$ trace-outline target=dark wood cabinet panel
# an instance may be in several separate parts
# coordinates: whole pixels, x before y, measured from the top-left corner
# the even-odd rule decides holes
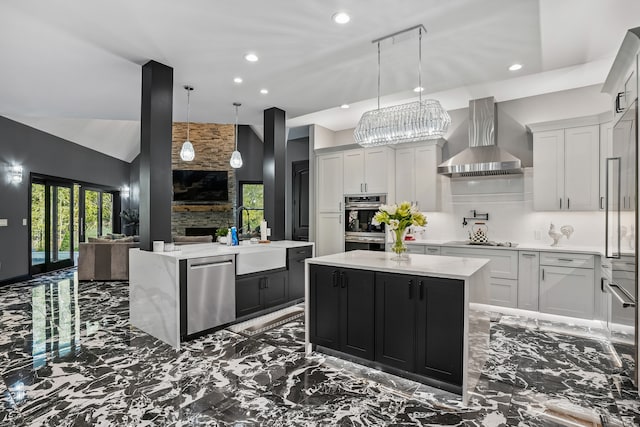
[[[339,275],[338,269],[331,267],[313,265],[310,269],[310,302],[309,306],[310,312],[310,338],[313,343],[337,350],[339,349],[339,341],[340,337],[339,324],[339,302],[340,298]]]
[[[419,283],[419,303],[417,329],[417,373],[453,384],[462,384],[462,368],[464,313],[464,282],[459,280],[432,278],[420,278]]]
[[[375,360],[393,367],[413,372],[415,365],[416,291],[413,276],[394,274],[376,273],[376,289],[375,293],[376,299],[376,341]]]
[[[236,278],[236,317],[241,317],[253,313],[262,309],[261,292],[262,276],[252,276],[246,277]]]
[[[312,343],[348,354],[386,366],[458,386],[462,385],[464,326],[464,281],[377,272],[328,266],[310,265],[310,337]]]
[[[287,251],[287,261],[289,273],[288,281],[289,285],[289,300],[293,300],[300,299],[305,297],[305,259],[312,256],[312,246],[307,246],[305,247],[289,248]]]
[[[268,308],[288,302],[288,279],[287,281],[288,271],[282,271],[267,275],[263,278],[262,291],[262,304],[264,308]]]
[[[340,351],[370,360],[374,359],[374,321],[375,317],[374,292],[375,275],[372,271],[341,269],[339,274],[340,290]]]

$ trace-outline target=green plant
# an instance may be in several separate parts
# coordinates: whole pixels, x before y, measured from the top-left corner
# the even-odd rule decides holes
[[[226,237],[229,229],[225,227],[222,227],[217,229],[216,234],[217,237]]]
[[[137,225],[139,222],[139,213],[137,209],[125,209],[120,213],[120,217],[124,220],[126,224],[130,224]]]

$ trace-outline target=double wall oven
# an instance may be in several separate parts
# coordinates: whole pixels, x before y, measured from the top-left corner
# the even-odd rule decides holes
[[[345,251],[357,250],[361,249],[364,250],[385,251],[385,231],[384,224],[378,225],[373,225],[372,221],[375,214],[381,205],[386,203],[386,195],[368,195],[366,196],[349,196],[345,197],[345,222]]]

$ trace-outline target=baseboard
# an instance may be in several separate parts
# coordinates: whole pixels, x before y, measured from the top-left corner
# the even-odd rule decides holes
[[[21,276],[17,276],[12,278],[0,280],[0,287],[7,285],[13,284],[15,283],[27,281],[32,279],[32,275],[23,275]]]

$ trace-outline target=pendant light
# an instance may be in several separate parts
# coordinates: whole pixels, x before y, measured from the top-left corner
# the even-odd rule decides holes
[[[422,100],[423,87],[421,78],[422,70],[421,65],[422,53],[422,33],[427,31],[423,25],[418,25],[372,41],[372,43],[377,43],[378,51],[378,108],[364,113],[361,118],[354,132],[354,140],[363,147],[413,142],[442,138],[446,132],[450,123],[450,117],[437,100],[431,99]],[[419,101],[388,107],[380,108],[380,42],[414,30],[418,30],[419,47],[418,58],[418,86],[416,90],[419,94]]]
[[[238,109],[241,105],[241,103],[235,102],[233,104],[235,108],[235,150],[232,154],[230,159],[230,163],[231,167],[236,169],[242,167],[243,163],[241,154],[238,150]]]
[[[183,161],[193,161],[195,157],[195,151],[189,137],[190,125],[189,115],[190,111],[190,93],[195,89],[192,87],[185,84],[184,88],[187,92],[187,98],[188,102],[187,107],[187,136],[186,140],[183,144],[180,152],[180,156]]]

